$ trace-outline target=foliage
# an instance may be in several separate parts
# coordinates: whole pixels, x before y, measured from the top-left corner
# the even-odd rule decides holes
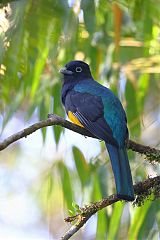
[[[131,138],[139,141],[145,137],[145,143],[159,144],[156,133],[157,128],[152,129],[155,133],[148,131],[148,135],[143,133],[157,118],[158,110],[160,83],[159,79],[160,69],[160,46],[159,42],[160,30],[160,2],[152,0],[126,0],[116,1],[94,0],[71,1],[63,0],[57,1],[45,0],[22,0],[20,1],[0,1],[1,13],[4,17],[0,26],[0,67],[1,87],[0,92],[1,96],[0,105],[3,130],[15,114],[22,120],[26,122],[36,113],[39,119],[45,119],[50,111],[62,116],[65,116],[61,103],[60,96],[61,83],[59,69],[72,59],[79,59],[87,61],[90,65],[94,78],[107,85],[120,97],[126,110]],[[51,174],[46,175],[56,183],[49,191],[58,191],[57,188],[61,188],[68,209],[73,210],[72,201],[85,203],[85,199],[90,202],[100,199],[113,192],[114,185],[108,160],[103,152],[93,159],[87,159],[77,147],[73,146],[73,157],[75,165],[73,169],[64,161],[60,160],[53,166],[48,166],[48,173],[52,168],[56,173],[56,177]],[[143,207],[131,209],[131,214],[125,210],[124,204],[117,203],[113,206],[97,215],[97,239],[104,239],[107,235],[109,239],[123,238],[127,236],[131,239],[145,239],[148,235],[152,239],[157,236],[160,220],[159,216],[160,212],[157,202],[146,201]],[[143,166],[141,158],[129,151],[134,181],[145,178],[148,174],[147,169],[151,169],[157,173],[159,167]],[[63,132],[63,128],[55,127],[53,131],[57,147]],[[45,202],[42,195],[40,199],[43,209],[45,209]],[[44,143],[47,137],[44,129],[42,133]],[[46,193],[46,184],[42,185],[42,192]],[[41,177],[40,184],[47,180]],[[57,183],[57,175],[62,184]],[[47,201],[53,201],[51,197]]]

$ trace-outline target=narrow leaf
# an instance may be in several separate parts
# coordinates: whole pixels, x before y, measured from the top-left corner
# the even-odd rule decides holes
[[[96,21],[95,10],[95,5],[94,0],[82,0],[81,3],[81,8],[83,11],[84,17],[84,21],[87,31],[92,34],[94,32],[95,28]]]
[[[70,175],[68,170],[64,163],[61,160],[58,164],[59,171],[61,180],[62,187],[64,199],[66,200],[66,202],[68,209],[72,209],[73,207],[72,208],[73,196],[72,187]]]
[[[148,211],[152,203],[151,201],[146,201],[143,206],[139,207],[140,208],[135,209],[134,214],[133,221],[132,219],[131,225],[129,231],[129,235],[128,239],[137,239],[138,235],[139,232],[146,217]]]
[[[116,237],[118,230],[120,226],[120,222],[122,213],[123,212],[124,204],[122,202],[118,202],[114,204],[114,206],[110,221],[108,235],[108,239],[116,239]]]
[[[86,185],[89,178],[89,166],[85,159],[84,155],[82,153],[78,148],[74,146],[73,149],[73,151],[74,159],[77,171],[81,182],[82,188]]]

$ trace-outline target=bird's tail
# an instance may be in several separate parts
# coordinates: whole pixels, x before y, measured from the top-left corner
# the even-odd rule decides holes
[[[115,181],[117,192],[117,196],[121,199],[132,201],[134,200],[134,194],[132,178],[129,163],[127,153],[125,148],[121,148],[121,149],[114,146],[106,143],[106,146],[108,150],[111,161],[111,163],[115,179]]]

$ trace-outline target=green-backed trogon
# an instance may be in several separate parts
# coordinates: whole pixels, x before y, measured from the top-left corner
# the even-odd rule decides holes
[[[64,65],[66,66],[59,71],[63,74],[63,83],[61,95],[62,101],[68,116],[72,122],[83,127],[87,129],[99,139],[104,140],[108,150],[114,175],[117,193],[118,198],[130,201],[134,201],[134,193],[131,173],[127,154],[126,149],[126,143],[128,139],[128,135],[127,122],[126,115],[122,106],[119,100],[113,93],[111,90],[103,86],[94,80],[91,74],[89,66],[85,62],[81,61],[72,61]]]

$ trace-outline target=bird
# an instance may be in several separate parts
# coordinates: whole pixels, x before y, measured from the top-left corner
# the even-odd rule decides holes
[[[95,81],[91,73],[90,68],[88,64],[82,61],[78,60],[74,60],[67,63],[64,67],[59,70],[62,75],[62,79],[61,100],[67,114],[69,118],[73,123],[82,127],[86,129],[93,134],[96,138],[104,141],[109,154],[110,159],[115,181],[116,189],[116,196],[121,200],[132,201],[135,199],[134,194],[133,184],[131,172],[128,158],[126,149],[126,145],[129,138],[129,134],[127,126],[127,120],[125,112],[120,101],[116,95],[108,88]]]

